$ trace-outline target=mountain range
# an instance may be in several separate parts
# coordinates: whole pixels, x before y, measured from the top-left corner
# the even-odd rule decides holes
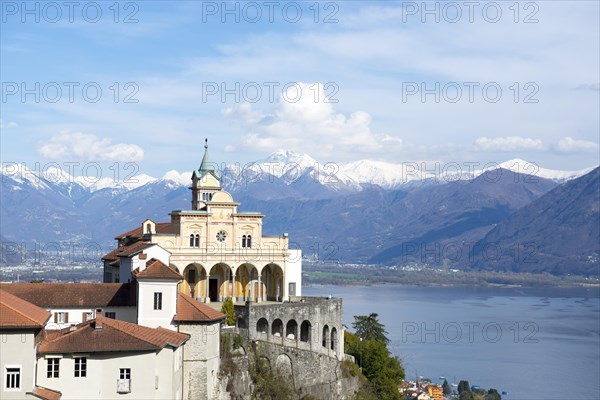
[[[415,163],[396,164],[364,160],[344,164],[320,163],[309,156],[289,151],[277,151],[265,159],[244,165],[213,165],[221,177],[223,186],[240,202],[240,211],[260,211],[266,215],[263,228],[265,234],[289,233],[292,245],[302,248],[306,258],[330,262],[354,262],[382,264],[403,264],[412,263],[482,269],[521,270],[537,272],[598,274],[599,236],[597,170],[563,171],[545,169],[523,160],[511,160],[497,165],[453,164],[427,166]],[[165,222],[171,210],[189,208],[191,200],[189,187],[191,174],[170,171],[160,178],[141,175],[119,182],[106,178],[99,180],[72,176],[57,168],[48,168],[42,173],[28,170],[22,165],[4,165],[1,171],[1,216],[0,232],[4,242],[26,243],[30,247],[42,247],[48,243],[73,243],[90,247],[113,248],[115,235],[138,226],[146,217]],[[518,247],[534,241],[537,264],[534,268],[514,257],[491,257],[499,249],[509,254],[512,246]],[[563,244],[561,251],[548,251],[556,248],[557,237],[547,235],[555,222],[565,229],[570,226],[577,234]],[[554,202],[563,202],[574,197],[568,208],[553,206]],[[591,179],[582,191],[579,185],[582,179]],[[539,214],[534,220],[527,219],[535,212]]]

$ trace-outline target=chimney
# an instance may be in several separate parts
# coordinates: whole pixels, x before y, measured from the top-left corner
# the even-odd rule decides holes
[[[147,258],[147,254],[143,253],[140,253],[139,256],[139,267],[138,267],[140,272],[146,269]]]
[[[97,331],[101,331],[103,328],[102,321],[102,317],[97,317],[95,321],[95,330]]]

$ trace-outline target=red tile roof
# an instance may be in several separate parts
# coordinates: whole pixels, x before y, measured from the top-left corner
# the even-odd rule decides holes
[[[136,228],[125,233],[119,235],[114,238],[117,240],[122,239],[126,237],[137,238],[141,239],[143,235],[142,232],[142,226]],[[165,222],[161,223],[155,223],[156,229],[156,234],[169,234],[173,233],[172,226],[170,222]]]
[[[173,320],[183,322],[202,321],[207,322],[214,321],[218,321],[227,317],[222,313],[204,304],[197,301],[191,297],[179,292],[177,300],[177,313]]]
[[[36,397],[43,400],[60,400],[62,395],[62,393],[58,391],[56,391],[42,387],[38,386],[36,386],[31,394]]]
[[[49,312],[6,291],[0,289],[0,328],[21,328],[25,329],[36,328],[42,328],[50,317],[51,315]]]
[[[138,241],[128,245],[120,246],[108,253],[101,258],[104,260],[113,261],[118,259],[120,257],[128,257],[136,254],[148,248],[157,245],[154,243],[143,241]]]
[[[124,321],[98,316],[97,318],[80,324],[73,331],[69,328],[63,329],[58,337],[50,335],[40,343],[38,352],[42,354],[55,353],[71,353],[115,352],[122,351],[156,351],[168,346],[179,347],[189,339],[189,335],[163,328],[151,328]]]
[[[71,308],[91,308],[112,306],[119,307],[136,306],[136,295],[135,284],[129,283],[2,283],[0,289],[8,292],[40,307],[47,308],[58,308],[62,307]]]
[[[184,279],[177,271],[166,265],[159,260],[154,258],[148,261],[144,270],[140,272],[138,268],[133,271],[133,275],[135,279],[161,279],[176,280],[178,281]]]

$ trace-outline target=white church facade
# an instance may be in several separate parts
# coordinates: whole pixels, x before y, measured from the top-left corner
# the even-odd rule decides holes
[[[301,296],[302,278],[302,257],[300,249],[290,249],[287,232],[277,236],[262,235],[263,214],[255,212],[238,212],[238,204],[221,186],[219,177],[209,161],[207,144],[200,167],[192,175],[192,199],[191,210],[175,210],[170,213],[171,222],[161,223],[147,219],[137,228],[116,237],[119,247],[104,256],[104,282],[128,282],[131,278],[131,271],[144,265],[147,259],[155,258],[175,269],[184,277],[178,290],[202,302],[217,302],[229,297],[239,302],[286,301],[292,296]]]

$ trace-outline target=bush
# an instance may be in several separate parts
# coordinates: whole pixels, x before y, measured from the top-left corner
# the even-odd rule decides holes
[[[238,349],[243,346],[244,340],[242,336],[238,334],[236,334],[233,338],[232,348],[234,350]]]
[[[356,377],[361,375],[360,370],[357,364],[353,362],[348,360],[344,360],[341,365],[342,377],[345,378]]]
[[[226,323],[230,326],[235,325],[235,311],[234,304],[232,298],[229,297],[225,299],[221,308],[221,312],[226,315]]]

